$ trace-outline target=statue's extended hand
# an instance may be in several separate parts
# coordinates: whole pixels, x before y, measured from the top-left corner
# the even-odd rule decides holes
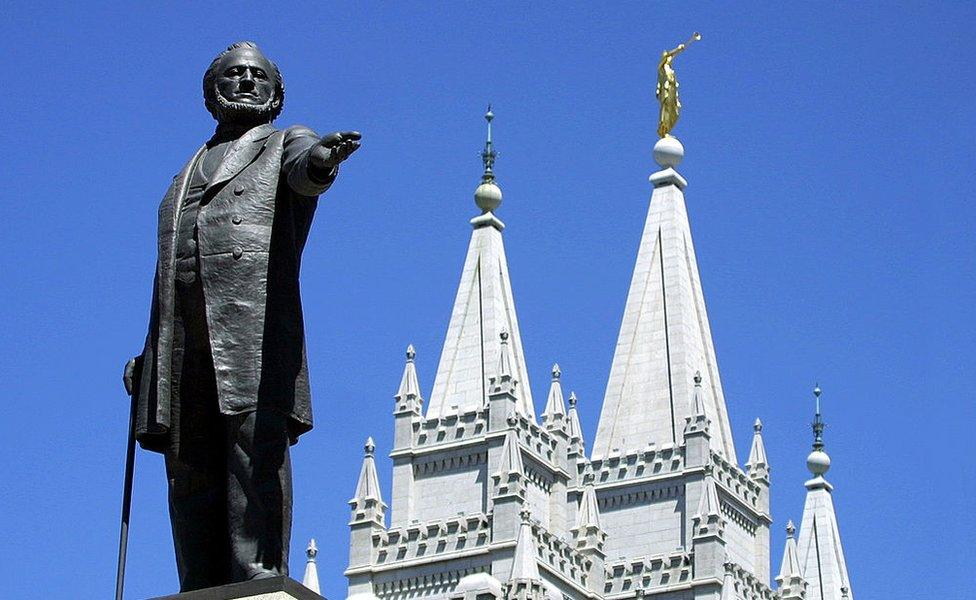
[[[361,146],[361,133],[354,131],[336,132],[324,136],[310,154],[310,159],[316,167],[324,169],[331,169],[345,160]]]
[[[124,368],[123,381],[127,393],[131,396],[133,392],[137,357],[129,359]]]

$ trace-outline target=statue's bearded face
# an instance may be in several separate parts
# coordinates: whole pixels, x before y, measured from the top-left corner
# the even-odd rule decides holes
[[[281,99],[276,92],[276,67],[256,48],[239,48],[226,53],[214,67],[213,92],[216,105],[211,108],[220,123],[270,123],[280,110]]]

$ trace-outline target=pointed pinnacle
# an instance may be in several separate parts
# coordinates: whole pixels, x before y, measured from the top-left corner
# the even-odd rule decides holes
[[[364,446],[365,456],[370,457],[374,456],[375,449],[375,445],[374,441],[372,437],[368,437],[366,441]]]
[[[561,376],[561,371],[559,366],[558,363],[554,363],[551,372],[553,380],[558,380]]]
[[[761,432],[763,428],[763,424],[759,418],[757,418],[754,423],[754,431],[757,433]]]
[[[792,520],[789,520],[786,527],[786,532],[789,538],[793,538],[796,530],[794,524]]]
[[[311,538],[309,543],[306,549],[306,554],[309,559],[313,559],[316,557],[318,550],[314,538]]]
[[[416,353],[414,346],[411,344],[409,344],[406,350],[406,357],[408,361],[412,361],[415,359]]]
[[[569,400],[569,404],[570,408],[575,408],[577,405],[578,400],[576,395],[574,391],[570,392]]]

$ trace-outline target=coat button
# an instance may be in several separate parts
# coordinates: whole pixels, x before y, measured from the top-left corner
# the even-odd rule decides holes
[[[237,184],[233,190],[234,194],[239,196],[243,194],[245,187],[241,184]]]
[[[233,257],[236,259],[240,259],[242,256],[244,251],[243,250],[240,246],[235,246],[233,250]]]
[[[242,220],[241,216],[239,215],[233,215],[232,220],[233,224],[237,225],[241,224]]]

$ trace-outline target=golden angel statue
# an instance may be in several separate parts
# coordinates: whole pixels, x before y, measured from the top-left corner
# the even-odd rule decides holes
[[[658,129],[658,135],[662,138],[668,136],[678,120],[681,106],[678,95],[678,84],[672,64],[673,59],[687,48],[693,42],[701,39],[701,34],[696,31],[687,42],[679,45],[672,50],[663,52],[658,67],[658,80],[656,88],[656,96],[660,103],[660,113]]]

